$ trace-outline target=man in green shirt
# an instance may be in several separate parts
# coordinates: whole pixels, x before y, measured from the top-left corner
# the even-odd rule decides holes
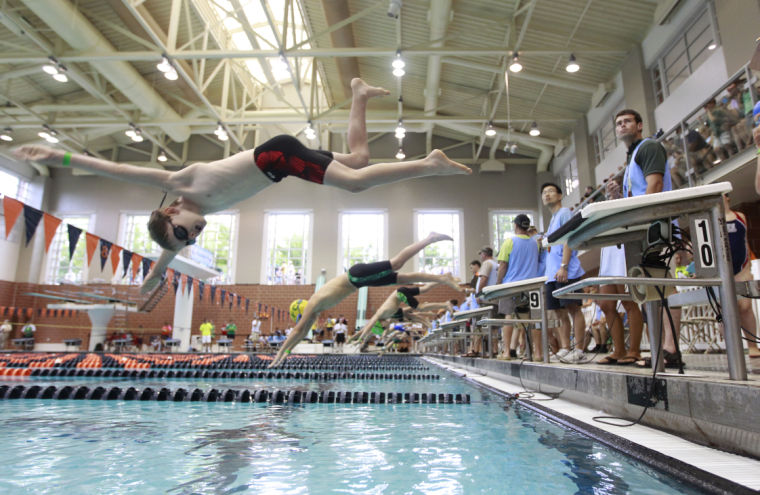
[[[226,326],[225,327],[226,334],[227,336],[230,340],[234,340],[237,328],[236,324],[233,322],[228,322]]]

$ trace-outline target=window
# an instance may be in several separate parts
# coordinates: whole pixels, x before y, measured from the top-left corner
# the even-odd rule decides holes
[[[534,224],[534,216],[533,212],[512,211],[498,210],[492,210],[489,212],[490,220],[490,231],[491,245],[494,249],[494,253],[498,252],[501,246],[506,239],[514,235],[514,218],[521,213],[525,213],[530,219],[532,224]]]
[[[353,211],[349,212],[341,212],[339,220],[340,234],[339,273],[345,273],[353,264],[380,261],[387,258],[386,241],[386,213],[381,211]]]
[[[27,203],[29,199],[29,195],[30,183],[20,178],[15,175],[0,169],[0,194],[16,199],[22,202]]]
[[[449,272],[460,277],[460,248],[461,214],[457,211],[417,211],[415,217],[415,228],[417,241],[423,239],[431,232],[443,233],[452,237],[454,242],[440,242],[429,245],[417,256],[418,270],[427,273],[443,274]]]
[[[47,255],[47,265],[45,283],[52,284],[68,283],[73,284],[80,284],[85,282],[86,262],[86,244],[84,231],[79,238],[73,256],[69,259],[68,223],[85,231],[89,230],[91,217],[86,215],[78,215],[61,217],[62,221],[57,230]]]
[[[614,116],[624,107],[622,102],[615,106],[613,112],[607,117],[596,131],[592,135],[592,139],[594,148],[596,163],[601,163],[608,154],[617,147],[618,143],[615,132]]]
[[[266,241],[264,268],[262,272],[262,283],[278,285],[282,284],[297,285],[308,283],[308,275],[310,271],[311,255],[310,251],[312,220],[312,212],[267,212],[265,220]]]
[[[568,196],[579,187],[579,182],[577,164],[576,158],[572,158],[560,172],[561,182],[564,186],[564,194]]]
[[[151,239],[147,226],[150,214],[126,214],[124,224],[124,232],[121,238],[123,240],[121,245],[126,249],[141,255],[149,255],[160,252],[160,246]]]
[[[708,3],[707,7],[686,27],[650,70],[657,104],[662,103],[666,97],[682,84],[710,55],[719,43],[715,17],[712,9],[712,5]]]
[[[220,273],[219,277],[205,281],[215,283],[233,283],[235,251],[237,233],[238,213],[222,213],[204,216],[207,222],[195,245],[210,252],[213,258],[213,265]]]
[[[0,169],[0,194],[16,199],[26,204],[29,199],[29,195],[30,183],[13,174]],[[16,226],[7,240],[11,242],[19,242],[24,229]],[[5,232],[5,219],[3,210],[0,206],[0,232]],[[16,223],[16,225],[23,224],[23,215]]]

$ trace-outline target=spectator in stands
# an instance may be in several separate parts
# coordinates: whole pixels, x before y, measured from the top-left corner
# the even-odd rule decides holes
[[[477,288],[478,276],[481,266],[481,262],[478,260],[474,260],[469,264],[472,275],[471,281],[468,284],[469,287],[474,290]]]
[[[551,295],[553,291],[567,285],[578,281],[585,273],[582,268],[576,252],[563,245],[556,245],[550,247],[546,257],[545,275],[547,279],[547,286],[546,309],[554,311],[560,323],[559,329],[552,329],[556,334],[561,348],[555,353],[559,359],[571,362],[581,362],[584,357],[581,345],[585,338],[585,320],[580,309],[580,299],[558,299]],[[551,210],[552,216],[546,232],[547,236],[557,230],[571,218],[570,209],[562,207],[562,189],[554,183],[544,183],[540,189],[542,203]],[[573,351],[570,350],[570,337],[571,329],[570,316],[572,316],[574,333],[577,345]]]
[[[493,258],[493,249],[489,246],[485,246],[478,252],[482,266],[478,272],[478,279],[475,290],[476,295],[481,293],[483,288],[497,283],[497,276],[498,266],[496,262]],[[470,347],[464,356],[473,357],[479,355],[482,347],[482,336],[476,336],[470,339]]]
[[[161,329],[161,337],[165,340],[172,338],[173,334],[173,329],[171,325],[167,322],[165,321]]]
[[[12,333],[13,327],[9,320],[5,319],[2,325],[0,325],[0,350],[5,349],[7,341],[8,336]]]
[[[719,156],[723,159],[725,159],[737,152],[732,143],[730,130],[736,122],[727,111],[725,102],[717,103],[715,98],[713,98],[705,104],[704,109],[706,113],[706,123],[710,128],[711,133],[715,139],[713,146]]]
[[[526,214],[518,214],[513,221],[515,235],[507,238],[502,244],[497,258],[498,262],[497,282],[502,284],[535,278],[538,274],[539,247],[534,239],[529,236],[530,220]],[[508,318],[518,317],[518,313],[524,314],[529,312],[525,294],[521,295],[500,299],[498,305],[499,312]],[[502,352],[498,357],[502,359],[509,359],[517,356],[516,350],[517,342],[513,342],[513,333],[514,325],[504,325],[502,329]],[[536,360],[542,355],[540,344],[540,330],[534,329],[532,337],[533,345],[533,354]]]
[[[730,84],[726,89],[728,102],[727,109],[731,116],[736,122],[731,128],[731,134],[734,143],[739,150],[743,150],[750,145],[752,140],[748,131],[749,127],[745,116],[751,112],[752,105],[751,100],[751,96],[747,90],[742,91],[740,86],[741,82],[738,78]]]
[[[346,333],[348,329],[347,324],[345,318],[339,317],[336,321],[333,328],[334,334],[334,340],[336,349],[339,353],[343,351],[343,346],[346,341]]]

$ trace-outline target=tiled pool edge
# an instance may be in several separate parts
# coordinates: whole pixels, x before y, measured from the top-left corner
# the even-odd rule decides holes
[[[722,472],[718,469],[708,470],[673,456],[648,447],[644,442],[633,441],[600,428],[588,422],[543,405],[529,399],[518,399],[517,403],[542,415],[558,423],[588,436],[601,443],[621,452],[678,480],[710,493],[729,494],[757,494],[760,487],[760,478],[750,486],[728,479],[734,473]],[[476,386],[482,387],[494,393],[512,398],[518,390],[511,391],[505,390],[510,388],[523,389],[507,381],[495,377],[466,375],[464,379]],[[480,372],[478,368],[465,365],[436,357],[427,361],[450,371],[456,372]],[[715,452],[745,460],[756,465],[755,470],[760,466],[760,462],[734,454],[725,453],[709,447],[691,443],[695,449],[702,449],[706,452]],[[643,425],[639,427],[654,431],[661,435],[673,435]],[[503,388],[484,382],[490,380],[498,382]],[[673,437],[681,442],[688,442],[684,439]],[[574,405],[578,407],[586,406]]]

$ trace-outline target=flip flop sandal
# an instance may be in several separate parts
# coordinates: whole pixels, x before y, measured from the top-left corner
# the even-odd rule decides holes
[[[615,365],[620,364],[618,359],[615,358],[611,356],[607,356],[596,362],[596,364],[607,365]]]
[[[619,359],[617,363],[619,365],[629,365],[634,364],[641,360],[642,359],[632,356],[626,356],[626,357]]]

